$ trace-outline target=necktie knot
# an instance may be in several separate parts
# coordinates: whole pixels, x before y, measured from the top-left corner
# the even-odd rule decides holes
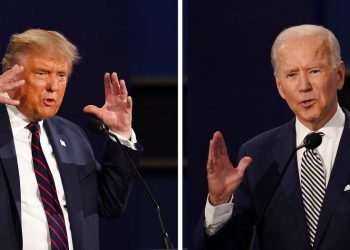
[[[40,130],[40,126],[38,122],[31,122],[25,127],[30,130],[30,132],[34,134],[35,133],[39,134]]]

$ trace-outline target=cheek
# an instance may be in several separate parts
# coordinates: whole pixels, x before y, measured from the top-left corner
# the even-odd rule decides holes
[[[23,88],[16,93],[17,97],[16,95],[15,99],[19,100],[21,104],[20,105],[24,107],[31,107],[35,106],[38,102],[38,92],[36,92],[32,90],[27,88]],[[28,94],[29,93],[31,94]]]
[[[320,95],[322,99],[324,105],[334,104],[332,103],[337,102],[337,92],[339,92],[335,89],[329,89],[329,90],[322,92],[322,94]]]
[[[23,99],[23,98],[27,92],[28,90],[28,86],[24,85],[20,87],[12,90],[8,91],[9,96],[14,99]]]
[[[283,95],[282,97],[288,102],[293,102],[296,98],[296,90],[294,90],[285,86],[282,89]]]
[[[281,97],[287,101],[291,101],[291,100],[295,99],[295,96],[298,90],[296,88],[296,82],[290,80],[284,79],[282,80],[278,80],[277,87],[278,87],[278,91]]]
[[[66,89],[66,85],[62,86],[61,85],[57,93],[58,95],[58,100],[61,102],[62,101],[65,94]]]
[[[336,85],[335,84],[333,85],[327,85],[322,88],[317,89],[318,93],[317,93],[320,98],[324,101],[326,102],[333,99],[337,97],[338,90]]]
[[[283,87],[280,86],[278,89],[279,95],[284,99],[286,99],[285,91],[284,91]]]

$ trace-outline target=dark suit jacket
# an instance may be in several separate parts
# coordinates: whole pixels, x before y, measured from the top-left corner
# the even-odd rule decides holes
[[[203,217],[197,228],[195,239],[194,249],[213,249],[217,250],[224,249],[230,250],[235,249],[248,249],[252,233],[252,228],[258,215],[269,196],[283,168],[286,164],[296,145],[295,124],[295,118],[288,123],[282,126],[266,132],[250,140],[241,147],[239,158],[246,155],[252,156],[253,161],[247,170],[242,184],[235,193],[233,215],[229,222],[216,234],[211,237],[205,235],[203,223]],[[261,221],[257,231],[256,249],[271,250],[305,250],[309,249],[307,232],[301,191],[298,173],[296,155],[291,161],[285,174],[268,208]],[[314,249],[325,250],[333,250],[350,249],[350,191],[344,191],[345,186],[350,184],[350,116],[349,112],[345,110],[346,118],[345,127],[340,142],[333,168],[327,188],[319,220]]]
[[[54,152],[58,165],[66,198],[74,249],[99,249],[99,216],[115,216],[121,213],[125,205],[132,183],[133,173],[124,157],[118,144],[110,140],[107,142],[101,166],[96,160],[87,138],[82,129],[76,125],[58,116],[44,121],[44,125]],[[21,214],[21,200],[19,176],[12,132],[7,112],[4,105],[0,105],[0,249],[13,250],[22,249]],[[139,151],[128,150],[135,162],[138,158]],[[64,141],[66,146],[61,145],[60,140]]]

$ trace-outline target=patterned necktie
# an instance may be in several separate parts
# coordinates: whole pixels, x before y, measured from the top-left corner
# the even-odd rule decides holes
[[[307,223],[307,227],[310,240],[310,245],[313,246],[314,242],[320,213],[326,188],[325,178],[325,174],[321,159],[317,152],[313,149],[307,149],[303,154],[301,162],[301,184],[302,194],[304,205],[305,214]]]
[[[33,162],[35,175],[37,180],[41,200],[44,207],[49,229],[52,249],[60,249],[58,250],[68,249],[68,242],[66,228],[62,210],[58,200],[55,186],[53,177],[46,160],[41,147],[40,140],[40,125],[36,122],[32,122],[26,127],[31,131],[32,135],[32,140],[31,145]]]

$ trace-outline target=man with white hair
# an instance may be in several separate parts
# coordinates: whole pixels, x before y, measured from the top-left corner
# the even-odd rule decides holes
[[[266,250],[349,249],[350,243],[350,113],[338,105],[337,93],[344,85],[345,67],[340,55],[340,46],[334,34],[324,27],[315,25],[299,25],[284,30],[277,37],[272,47],[271,58],[278,92],[296,116],[286,124],[263,133],[243,144],[240,150],[238,166],[233,166],[228,156],[223,136],[220,132],[215,132],[210,142],[207,166],[207,175],[209,192],[204,215],[196,231],[195,249],[262,249]],[[296,148],[306,142],[303,138],[314,132],[322,139],[321,145],[309,148],[303,147],[295,152]]]

